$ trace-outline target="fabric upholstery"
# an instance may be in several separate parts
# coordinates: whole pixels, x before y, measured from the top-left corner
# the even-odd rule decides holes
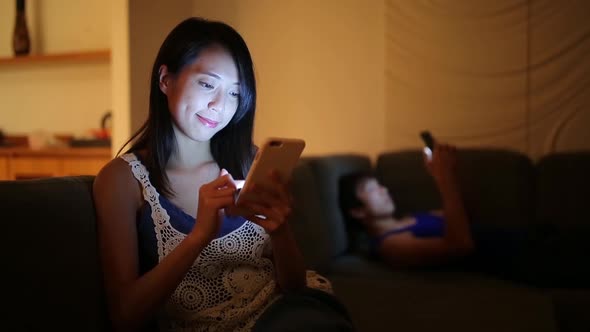
[[[38,180],[10,181],[0,182],[0,211],[2,211],[3,237],[2,241],[3,271],[8,274],[10,282],[4,285],[11,296],[3,301],[9,306],[15,306],[15,312],[21,315],[12,315],[8,317],[18,326],[28,331],[62,330],[99,331],[107,330],[107,323],[97,245],[96,224],[92,194],[92,176],[53,178]]]
[[[537,194],[536,203],[537,218],[540,223],[556,226],[560,228],[569,228],[590,230],[590,216],[588,206],[590,195],[590,152],[571,152],[550,155],[540,159],[537,165]]]
[[[546,331],[573,332],[590,330],[587,311],[590,301],[588,279],[567,269],[573,265],[587,269],[588,236],[583,232],[588,221],[584,207],[590,193],[589,153],[558,154],[544,158],[534,165],[526,156],[511,151],[491,150],[468,150],[460,152],[461,178],[474,222],[503,229],[535,229],[536,238],[529,250],[514,258],[522,280],[512,281],[470,270],[464,266],[416,269],[393,269],[382,262],[350,249],[350,237],[338,204],[337,186],[340,176],[351,172],[375,170],[379,178],[390,188],[399,207],[405,211],[438,208],[440,201],[433,183],[423,166],[421,151],[384,152],[373,165],[367,156],[351,154],[304,157],[296,167],[291,183],[294,207],[290,222],[309,268],[320,270],[331,280],[336,294],[347,307],[358,331],[367,332],[394,329],[416,331]],[[5,302],[10,306],[3,325],[9,331],[65,330],[88,331],[109,331],[109,321],[106,314],[97,245],[96,222],[92,196],[92,177],[66,177],[8,182],[0,182],[0,210],[5,237],[0,243],[3,265]]]
[[[309,165],[317,182],[315,187],[317,191],[321,209],[322,219],[315,220],[323,220],[321,224],[316,223],[314,230],[323,234],[322,239],[330,244],[328,254],[332,258],[342,254],[349,250],[349,240],[345,221],[338,200],[338,181],[342,175],[356,172],[371,171],[371,162],[369,158],[365,156],[347,154],[349,155],[335,155],[318,158],[313,158],[309,160]]]

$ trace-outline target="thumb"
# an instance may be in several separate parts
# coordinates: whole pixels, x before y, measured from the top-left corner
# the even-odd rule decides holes
[[[222,177],[226,175],[228,175],[228,177],[233,183],[234,181],[233,176],[224,168],[222,169],[221,169],[220,173],[220,177]]]

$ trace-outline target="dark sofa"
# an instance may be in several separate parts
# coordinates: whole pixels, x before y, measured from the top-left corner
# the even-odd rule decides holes
[[[389,268],[378,261],[367,257],[353,239],[362,234],[350,234],[337,205],[337,182],[340,175],[353,171],[373,169],[394,194],[399,207],[407,211],[435,208],[439,203],[433,183],[422,167],[420,154],[416,150],[381,154],[374,166],[366,155],[335,155],[302,158],[294,173],[292,187],[296,207],[291,219],[298,240],[309,266],[331,278],[337,294],[349,309],[359,331],[589,331],[590,281],[578,280],[564,287],[551,287],[554,275],[541,275],[539,280],[550,286],[538,286],[535,274],[527,275],[531,283],[513,281],[463,269],[447,268],[406,270]],[[91,192],[93,176],[82,176],[9,182],[0,182],[0,207],[5,235],[2,244],[4,301],[8,307],[3,324],[7,331],[43,331],[48,330],[105,331],[109,329],[105,308],[96,240],[96,223]],[[534,164],[526,157],[515,152],[492,150],[461,150],[462,177],[472,217],[479,223],[511,227],[546,225],[574,238],[584,237],[590,224],[585,207],[590,194],[590,153],[553,154]],[[578,256],[567,259],[586,267],[588,252],[580,252]],[[523,257],[517,265],[527,274],[527,265],[538,258]],[[555,276],[562,277],[558,267]]]
[[[361,234],[353,227],[347,226],[338,206],[337,187],[339,176],[356,171],[372,171],[390,190],[400,212],[424,211],[440,207],[440,199],[433,181],[424,168],[420,151],[398,151],[381,154],[373,164],[366,155],[336,155],[305,158],[297,169],[293,180],[296,210],[292,221],[307,262],[332,280],[336,292],[348,307],[359,331],[590,331],[590,272],[589,253],[590,219],[586,208],[590,195],[590,152],[549,155],[534,163],[525,155],[512,151],[492,149],[466,149],[459,152],[460,179],[469,215],[473,223],[493,229],[522,231],[534,230],[531,248],[511,258],[502,271],[482,272],[467,265],[416,269],[393,269],[366,255]],[[503,238],[497,238],[498,245],[503,246]]]

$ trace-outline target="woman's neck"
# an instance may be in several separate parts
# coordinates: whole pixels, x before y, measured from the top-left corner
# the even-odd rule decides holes
[[[210,141],[201,142],[192,140],[182,135],[176,135],[177,149],[173,151],[168,161],[166,168],[169,170],[175,170],[179,171],[188,170],[192,170],[201,166],[206,163],[209,163],[214,161],[210,148]]]
[[[367,229],[368,233],[372,235],[377,235],[389,230],[395,224],[396,220],[393,216],[389,215],[391,216],[387,216],[373,217],[365,222]]]
[[[388,215],[390,216],[374,217],[370,220],[366,222],[367,228],[368,233],[374,236],[377,236],[385,232],[402,227],[406,226],[414,222],[413,221],[412,218],[397,218],[392,215]]]

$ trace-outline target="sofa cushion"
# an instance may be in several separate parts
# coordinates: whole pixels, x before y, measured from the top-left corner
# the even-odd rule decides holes
[[[27,318],[15,316],[7,317],[28,331],[57,330],[101,331],[107,330],[107,322],[97,248],[96,225],[92,195],[92,177],[88,176],[0,182],[0,209],[3,215],[3,232],[6,236],[1,242],[3,246],[3,271],[9,271],[8,298],[3,301]]]
[[[396,214],[404,214],[419,211],[425,211],[440,208],[441,205],[440,198],[437,192],[436,185],[424,166],[422,154],[418,151],[409,151],[387,152],[378,156],[377,162],[375,168],[377,177],[382,184],[387,187],[394,200],[396,208]]]
[[[315,269],[320,269],[331,259],[331,243],[325,240],[326,237],[330,237],[327,224],[321,223],[323,216],[323,209],[317,189],[317,184],[310,166],[308,158],[302,158],[294,169],[292,176],[290,189],[293,196],[293,210],[289,218],[289,222],[292,228],[302,254],[308,266]]]
[[[296,237],[310,267],[322,270],[330,259],[348,250],[348,236],[345,223],[340,208],[338,198],[338,183],[341,176],[345,174],[361,171],[371,171],[371,161],[367,156],[348,154],[339,154],[319,157],[306,157],[301,160],[293,175],[294,211],[291,219]]]
[[[551,298],[534,289],[495,279],[463,273],[429,273],[408,271],[395,273],[388,278],[371,278],[337,274],[328,276],[332,282],[335,293],[347,307],[358,331],[368,332],[375,331],[398,331],[429,332],[434,330],[460,332],[464,331],[493,332],[500,331],[529,332],[556,331]]]
[[[537,185],[537,203],[536,207],[537,219],[543,224],[556,226],[560,228],[573,228],[577,230],[590,229],[590,215],[587,208],[590,195],[590,152],[555,153],[538,160],[536,177]]]
[[[590,308],[590,289],[586,288],[587,289],[550,289],[545,292],[552,298],[557,322],[560,331],[575,332],[586,332],[590,330],[590,315],[588,315],[588,308]]]
[[[346,276],[364,277],[369,279],[374,278],[392,278],[396,273],[394,269],[387,265],[382,261],[378,259],[370,259],[361,254],[355,253],[351,253],[342,255],[332,260],[325,273]]]
[[[458,153],[458,166],[459,178],[467,211],[472,222],[480,224],[503,226],[521,226],[533,224],[532,213],[534,206],[534,169],[531,160],[521,153],[505,150],[483,149],[460,149]],[[424,166],[422,151],[416,150],[403,151],[384,153],[378,157],[376,168],[377,176],[391,192],[400,214],[436,209],[441,207],[440,198],[434,182]]]

